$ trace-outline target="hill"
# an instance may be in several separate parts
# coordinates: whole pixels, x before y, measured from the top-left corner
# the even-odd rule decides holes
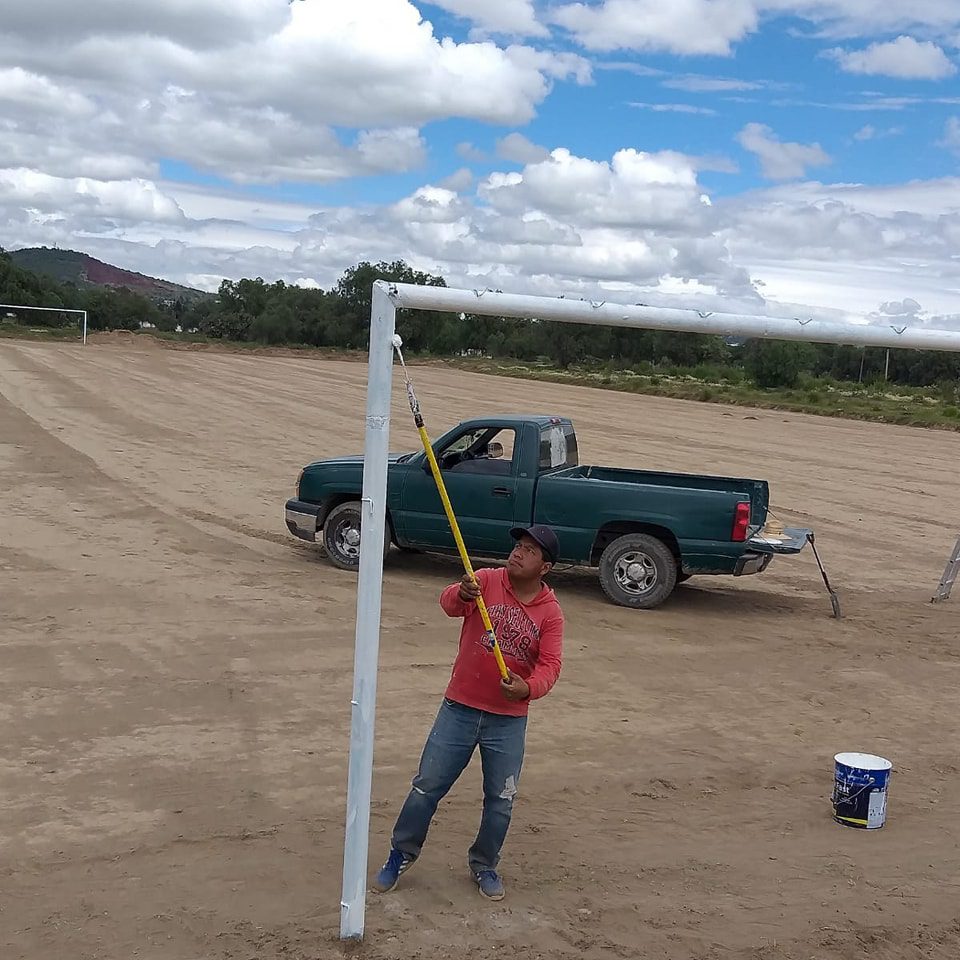
[[[208,296],[205,292],[164,280],[116,267],[81,252],[56,248],[36,247],[7,251],[14,264],[35,273],[46,275],[61,283],[72,283],[79,287],[95,287],[126,288],[158,302],[173,302],[179,297],[186,301],[194,300]]]

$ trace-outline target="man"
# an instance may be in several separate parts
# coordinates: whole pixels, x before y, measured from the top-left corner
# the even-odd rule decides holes
[[[544,697],[554,685],[561,671],[564,616],[553,591],[542,582],[558,557],[558,538],[548,526],[511,529],[515,544],[505,568],[476,570],[479,587],[467,575],[441,592],[440,605],[449,617],[463,617],[459,648],[445,695],[423,750],[417,775],[393,829],[391,852],[373,884],[381,893],[394,889],[401,874],[418,859],[437,805],[458,779],[479,745],[483,775],[483,808],[479,831],[468,855],[469,866],[481,894],[491,900],[503,900],[504,888],[496,869],[509,826],[523,759],[529,701]],[[510,677],[502,679],[475,600],[481,591]]]

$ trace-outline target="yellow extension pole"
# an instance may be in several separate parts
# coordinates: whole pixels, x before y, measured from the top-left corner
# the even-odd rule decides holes
[[[477,580],[462,538],[439,468],[434,452],[424,427],[420,424],[418,431],[434,477],[449,522],[466,572],[476,584]],[[476,601],[484,625],[492,644],[492,648],[502,677],[506,680],[509,675],[483,598],[481,593]]]
[[[411,382],[407,373],[400,346],[396,341],[401,338],[395,337],[394,345],[403,367],[407,388],[408,398],[420,438],[464,567],[465,571],[474,583],[478,582],[467,552],[435,455],[424,425],[418,402]],[[509,673],[503,658],[482,594],[477,597],[476,602],[502,678],[508,679]]]

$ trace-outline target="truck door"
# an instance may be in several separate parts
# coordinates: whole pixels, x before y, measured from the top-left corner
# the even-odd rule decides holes
[[[446,489],[466,547],[469,553],[505,555],[512,546],[508,531],[513,524],[517,486],[516,429],[492,426],[468,429],[457,435],[441,450],[435,451]],[[455,541],[426,457],[421,456],[419,469],[408,470],[400,494],[400,510],[395,519],[409,543],[423,548],[456,549]]]

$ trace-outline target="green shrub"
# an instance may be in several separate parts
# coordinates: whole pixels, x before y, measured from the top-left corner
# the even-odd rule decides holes
[[[747,347],[745,353],[745,364],[747,371],[757,386],[766,389],[782,387],[796,387],[803,373],[812,365],[815,355],[808,343],[783,341],[753,340]]]

